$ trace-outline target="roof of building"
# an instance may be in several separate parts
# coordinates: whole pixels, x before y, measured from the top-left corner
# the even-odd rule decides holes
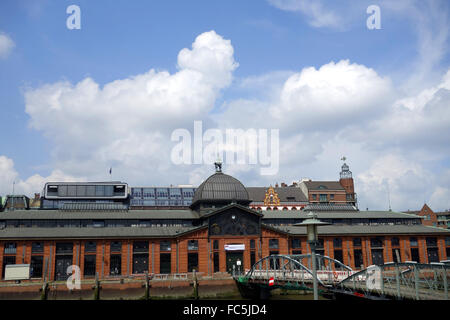
[[[108,219],[196,219],[200,216],[198,213],[189,209],[179,210],[167,209],[169,210],[140,210],[118,211],[113,212],[111,211],[73,211],[51,210],[21,210],[7,211],[0,213],[0,220],[9,220],[16,219],[20,220],[31,219]]]
[[[121,203],[106,203],[84,202],[67,202],[62,205],[61,210],[64,211],[98,211],[96,210],[105,211],[124,211],[128,210],[127,206],[125,204]]]
[[[120,238],[124,237],[129,238],[152,237],[172,237],[177,236],[196,230],[205,228],[205,226],[199,227],[125,227],[108,227],[68,228],[7,228],[0,230],[0,239],[39,238],[39,239],[50,238],[62,238],[66,239],[79,238]]]
[[[314,213],[316,213],[318,219],[378,219],[386,218],[397,219],[416,219],[421,218],[418,216],[398,212],[386,211],[345,211],[341,212],[327,211],[318,211]],[[306,219],[309,212],[305,210],[285,210],[287,211],[279,210],[268,210],[270,211],[263,210],[262,212],[264,219],[290,219],[295,218]]]
[[[443,216],[450,215],[450,211],[444,211],[442,212],[435,212],[435,214],[439,216]]]
[[[340,235],[347,234],[358,235],[377,234],[381,235],[386,234],[443,234],[450,235],[450,230],[440,228],[421,225],[329,225],[325,226],[318,226],[318,231],[319,237],[322,235]],[[273,226],[275,229],[295,235],[306,235],[306,228],[302,226]]]
[[[307,203],[308,201],[301,189],[296,187],[274,187],[273,189],[277,194],[279,198],[281,203],[289,202],[290,203],[303,202]],[[254,202],[264,202],[266,194],[268,187],[247,187],[248,194],[250,199]]]
[[[304,181],[301,183],[303,183],[307,186],[308,190],[340,190],[345,191],[345,190],[339,182],[340,181]]]
[[[219,200],[242,201],[249,201],[249,195],[245,187],[240,181],[233,177],[229,175],[225,174],[221,172],[217,172],[208,178],[196,189],[193,200],[193,204],[198,201],[212,201]]]
[[[317,203],[311,203],[306,206],[303,210],[306,211],[358,211],[357,207],[353,205],[349,204],[337,204]]]

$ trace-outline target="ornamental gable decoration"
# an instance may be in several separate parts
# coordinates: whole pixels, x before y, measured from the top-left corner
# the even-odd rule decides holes
[[[280,205],[280,200],[278,194],[277,194],[272,186],[270,186],[267,190],[265,194],[264,205]]]

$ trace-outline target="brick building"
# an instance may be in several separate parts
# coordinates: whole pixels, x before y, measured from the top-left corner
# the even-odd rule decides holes
[[[345,162],[341,168],[340,181],[313,181],[309,179],[304,179],[297,184],[296,184],[303,192],[309,203],[319,203],[342,204],[350,204],[357,207],[357,197],[354,188],[354,184],[351,172],[348,165]]]
[[[443,228],[447,229],[450,228],[450,212],[448,211],[439,212],[435,212],[426,204],[424,204],[420,211],[405,211],[405,213],[414,214],[422,217],[422,224],[427,226],[431,226]]]
[[[94,203],[95,197],[74,202],[66,199],[64,205],[54,209],[27,210],[26,209],[0,211],[0,271],[3,279],[6,265],[17,264],[30,264],[31,279],[63,280],[68,277],[66,270],[71,265],[79,266],[82,279],[94,277],[97,272],[100,278],[139,277],[147,273],[185,273],[195,270],[210,275],[216,272],[232,272],[233,268],[248,269],[259,259],[271,254],[294,254],[311,252],[306,240],[306,228],[292,225],[306,219],[308,210],[317,211],[318,218],[332,224],[318,227],[320,244],[318,252],[339,260],[355,269],[391,261],[402,261],[413,260],[425,263],[450,259],[450,231],[422,225],[420,216],[387,211],[359,211],[350,204],[339,206],[322,203],[309,205],[303,210],[254,210],[249,206],[252,200],[247,189],[240,181],[218,170],[204,181],[196,190],[190,207],[183,209],[130,210],[116,199],[109,202],[105,198],[111,184],[97,184],[98,190],[87,184],[71,184],[71,188],[61,187],[62,192],[74,190],[84,197],[92,190],[103,192],[103,200]],[[122,196],[122,189],[112,186],[112,195]]]

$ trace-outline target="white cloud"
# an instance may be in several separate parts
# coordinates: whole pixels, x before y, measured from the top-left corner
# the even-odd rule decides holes
[[[5,195],[13,194],[22,194],[31,197],[36,193],[40,193],[45,183],[53,181],[85,181],[85,177],[75,177],[64,173],[60,170],[53,170],[50,175],[46,177],[36,174],[27,178],[26,180],[21,179],[14,167],[14,161],[8,157],[0,155],[0,194]],[[14,190],[12,189],[14,184]]]
[[[317,0],[267,0],[270,4],[279,9],[287,11],[301,12],[309,18],[309,24],[314,27],[325,27],[342,28],[343,22],[341,17],[334,12],[325,8],[321,1]]]
[[[424,199],[436,205],[433,210],[445,210],[446,200],[439,199],[446,196],[450,183],[438,179],[440,174],[433,165],[449,158],[450,132],[449,89],[450,71],[445,75],[440,83],[426,88],[418,95],[406,97],[400,94],[388,77],[383,77],[367,66],[345,60],[327,63],[317,68],[308,67],[296,72],[274,72],[240,80],[237,84],[238,90],[251,92],[250,98],[225,101],[219,112],[211,112],[222,89],[230,85],[236,65],[232,43],[211,31],[197,37],[190,49],[182,49],[178,56],[178,71],[174,73],[152,70],[139,75],[107,83],[102,87],[89,77],[76,84],[60,82],[26,90],[26,112],[30,115],[32,127],[43,132],[54,144],[53,156],[55,170],[50,177],[67,176],[97,180],[110,179],[106,172],[112,166],[114,180],[122,180],[134,185],[160,185],[191,183],[198,184],[213,171],[211,166],[176,166],[171,163],[170,152],[175,143],[170,143],[170,133],[177,128],[185,128],[192,132],[193,120],[203,120],[203,127],[236,128],[280,128],[280,170],[277,176],[258,176],[259,168],[252,166],[223,166],[226,172],[237,176],[247,185],[267,185],[282,181],[289,182],[306,176],[318,180],[338,180],[339,160],[343,155],[349,156],[361,205],[376,209],[387,209],[387,182],[390,188],[392,207],[396,210],[414,209],[421,206]],[[33,192],[40,192],[44,182],[42,175],[25,179],[23,189],[34,187]],[[2,161],[10,180],[18,178],[9,159]]]
[[[26,111],[31,118],[31,126],[40,131],[54,143],[52,154],[56,168],[77,176],[85,175],[91,179],[104,178],[104,172],[112,165],[115,178],[134,179],[140,183],[154,184],[144,178],[143,172],[154,174],[167,182],[166,172],[170,166],[170,133],[177,128],[192,128],[194,120],[206,119],[209,111],[213,108],[220,91],[232,82],[232,73],[238,65],[234,60],[232,42],[211,31],[199,35],[192,44],[192,49],[182,49],[178,56],[179,71],[173,74],[166,71],[157,71],[153,69],[145,73],[108,83],[102,87],[91,78],[87,78],[74,85],[64,81],[29,89],[25,91]]]
[[[2,32],[0,32],[0,59],[4,59],[8,57],[10,53],[15,46],[15,44],[14,42],[9,36]]]

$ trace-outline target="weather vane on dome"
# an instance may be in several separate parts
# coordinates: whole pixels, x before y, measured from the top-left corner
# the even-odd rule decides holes
[[[222,162],[219,156],[218,154],[216,162],[214,163],[216,172],[222,172]]]

